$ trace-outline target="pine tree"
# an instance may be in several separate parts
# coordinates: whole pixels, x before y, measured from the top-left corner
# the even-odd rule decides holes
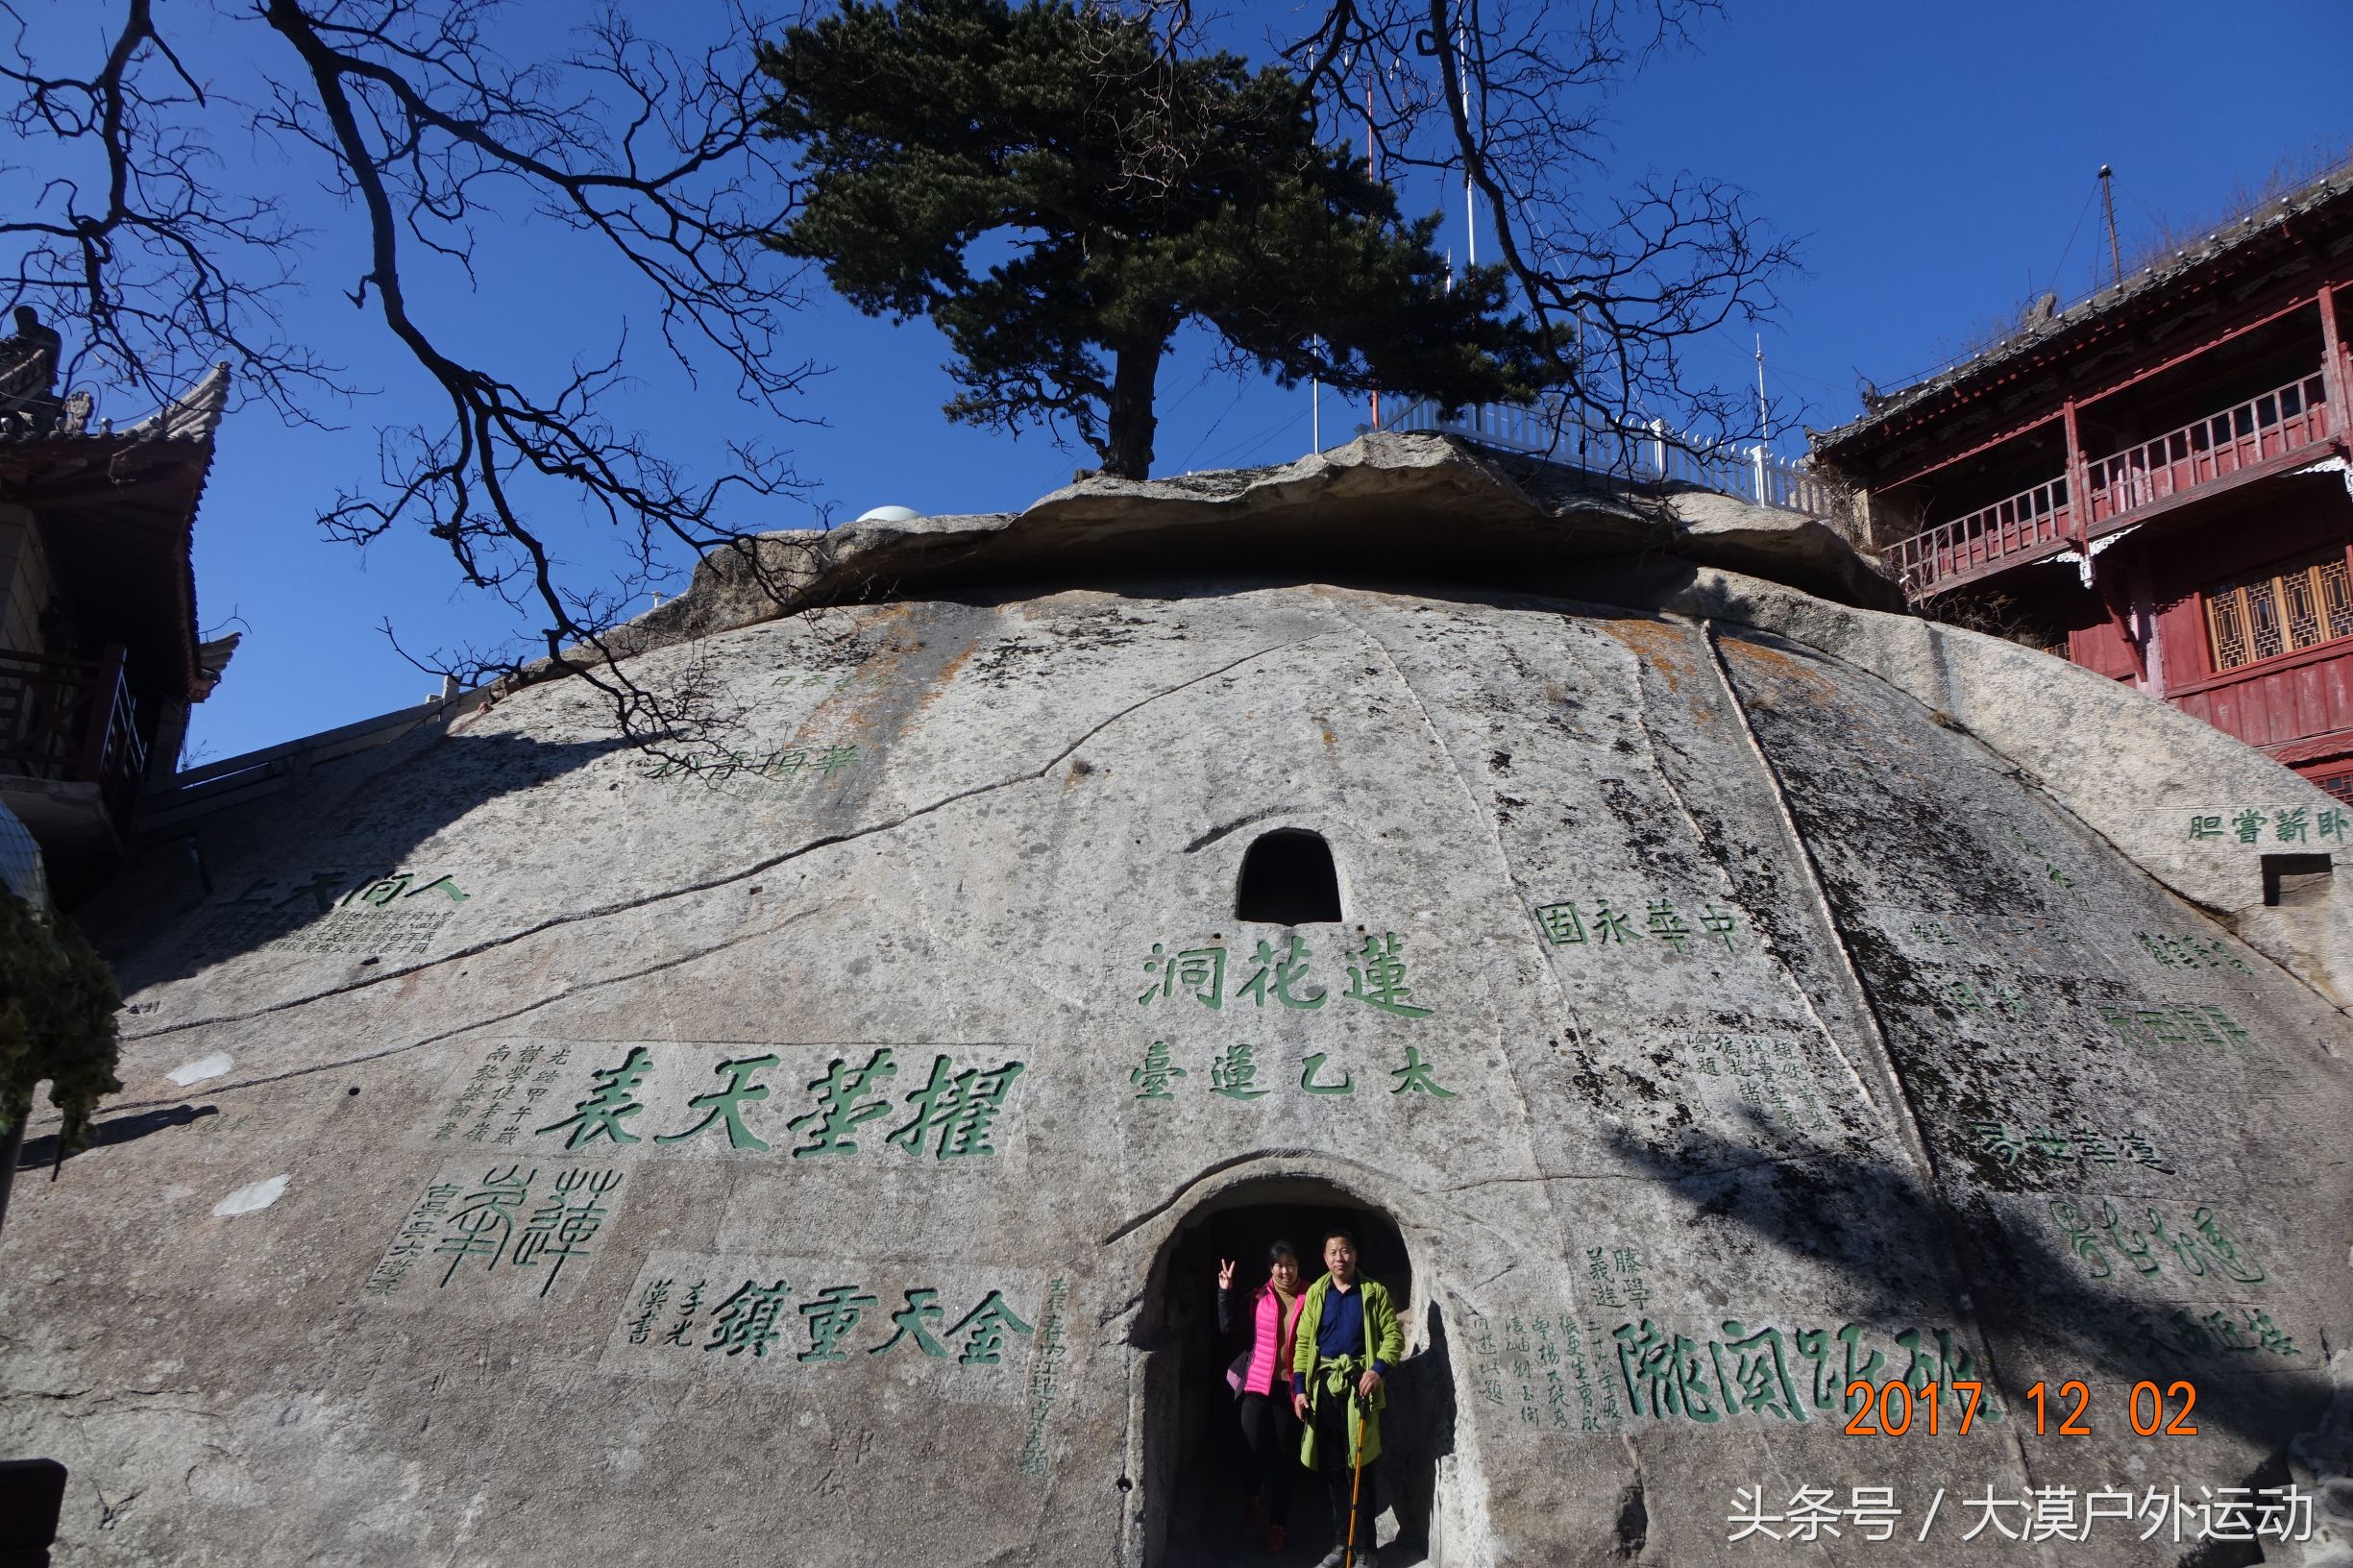
[[[1439,219],[1401,222],[1394,193],[1359,159],[1319,140],[1311,103],[1289,71],[1222,53],[1174,57],[1144,25],[1071,0],[902,0],[896,7],[847,0],[833,16],[787,30],[760,60],[776,89],[762,115],[768,133],[796,144],[808,184],[799,212],[770,240],[788,255],[819,261],[837,291],[868,314],[932,318],[958,356],[949,368],[965,390],[944,410],[957,421],[1008,428],[1066,422],[1116,478],[1147,478],[1154,453],[1156,373],[1181,324],[1198,319],[1287,388],[1314,375],[1337,387],[1433,397],[1448,406],[1530,396],[1542,344],[1503,310],[1506,283],[1499,268],[1448,280],[1433,242]]]

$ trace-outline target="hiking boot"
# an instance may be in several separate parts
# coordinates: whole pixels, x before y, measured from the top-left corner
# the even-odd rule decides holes
[[[1344,1546],[1336,1545],[1317,1563],[1316,1568],[1339,1568],[1347,1555],[1347,1550]]]
[[[1286,1543],[1286,1527],[1280,1524],[1272,1524],[1267,1527],[1264,1537],[1263,1550],[1268,1555],[1278,1555],[1284,1551]]]

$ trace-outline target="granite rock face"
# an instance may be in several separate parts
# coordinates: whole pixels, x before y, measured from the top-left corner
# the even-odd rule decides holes
[[[62,1564],[1210,1563],[1240,1555],[1210,1276],[1217,1258],[1347,1213],[1409,1323],[1383,1463],[1385,1564],[2254,1561],[2111,1514],[2083,1540],[1965,1542],[1976,1497],[2100,1492],[2302,1485],[2321,1532],[2262,1561],[2342,1561],[2352,1444],[2344,902],[2326,871],[2353,826],[2292,774],[2162,706],[2037,654],[1872,609],[1867,568],[1771,516],[1686,518],[1634,499],[1561,506],[1435,442],[1238,480],[1065,492],[1025,514],[770,542],[809,612],[778,619],[723,565],[640,631],[646,679],[696,668],[750,712],[734,769],[667,775],[610,742],[588,692],[531,686],[440,735],[347,760],[155,851],[99,912],[127,984],[125,1136],[18,1186],[0,1248],[0,1451],[70,1466]],[[1339,918],[1287,925],[1237,907],[1243,862],[1264,844],[1308,853],[1278,893],[1321,893],[1305,834],[1328,846]],[[1850,1512],[1835,1540],[1787,1519],[1800,1487],[1901,1510],[1889,1538]],[[1902,1435],[1850,1434],[1853,1382],[1900,1423]],[[1302,1484],[1292,1555],[1319,1555],[1320,1498]],[[1735,1543],[1738,1488],[1758,1488],[1768,1528]]]

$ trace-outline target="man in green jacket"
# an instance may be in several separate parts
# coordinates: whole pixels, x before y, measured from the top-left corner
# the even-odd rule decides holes
[[[1301,1308],[1292,1359],[1293,1405],[1303,1427],[1301,1463],[1323,1476],[1331,1503],[1336,1545],[1318,1568],[1338,1568],[1353,1538],[1359,1562],[1371,1562],[1374,1544],[1372,1521],[1379,1509],[1375,1463],[1381,1451],[1380,1414],[1385,1405],[1385,1378],[1403,1354],[1403,1335],[1387,1291],[1378,1283],[1359,1279],[1356,1244],[1350,1232],[1335,1231],[1324,1237],[1323,1254],[1328,1272],[1310,1286]],[[1350,1518],[1352,1490],[1356,1493],[1353,1535]],[[1354,1472],[1361,1464],[1360,1485]]]

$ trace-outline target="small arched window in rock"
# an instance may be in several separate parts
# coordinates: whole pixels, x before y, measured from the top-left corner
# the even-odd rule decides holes
[[[1322,836],[1300,829],[1280,829],[1262,836],[1246,850],[1238,878],[1236,919],[1293,925],[1342,920],[1342,915],[1336,873],[1331,850]]]

